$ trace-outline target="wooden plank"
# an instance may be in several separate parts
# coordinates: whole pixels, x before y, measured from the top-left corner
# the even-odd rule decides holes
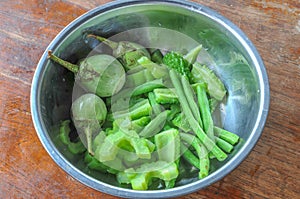
[[[93,8],[111,1],[105,0],[95,0],[91,1],[73,0],[58,1],[18,0],[13,1],[1,0],[0,6],[0,131],[0,198],[96,198],[113,199],[118,198],[94,190],[85,186],[72,178],[56,165],[44,149],[37,137],[32,123],[30,109],[30,87],[35,68],[43,51],[60,30],[80,15]],[[261,54],[268,72],[271,91],[271,100],[269,116],[262,136],[255,148],[243,163],[230,174],[220,181],[204,189],[180,198],[184,199],[203,198],[300,198],[300,164],[299,160],[300,128],[300,8],[299,0],[283,0],[255,1],[229,0],[223,1],[193,0],[216,10],[232,21],[245,32]]]

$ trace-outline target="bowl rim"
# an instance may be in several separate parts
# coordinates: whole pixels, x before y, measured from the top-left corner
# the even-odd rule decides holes
[[[52,41],[46,49],[39,61],[32,82],[31,88],[30,105],[33,123],[38,136],[43,146],[57,165],[74,178],[84,184],[94,189],[111,195],[128,198],[167,198],[185,195],[204,188],[223,178],[235,169],[249,154],[256,144],[261,135],[267,119],[269,109],[270,99],[269,83],[267,73],[263,61],[254,45],[242,30],[225,17],[211,9],[198,3],[184,0],[154,0],[150,1],[142,0],[119,0],[110,2],[90,10],[73,21],[62,30]],[[46,131],[42,118],[39,104],[41,85],[43,74],[46,68],[47,54],[48,50],[53,49],[78,26],[90,19],[98,15],[114,9],[132,5],[143,4],[150,4],[167,4],[181,7],[205,16],[220,24],[225,28],[230,31],[242,45],[246,49],[250,56],[257,70],[261,92],[260,98],[261,102],[257,120],[250,137],[236,154],[221,168],[211,174],[206,178],[189,184],[165,190],[157,190],[139,191],[117,187],[100,181],[89,176],[78,169],[69,162],[63,156],[55,147]]]

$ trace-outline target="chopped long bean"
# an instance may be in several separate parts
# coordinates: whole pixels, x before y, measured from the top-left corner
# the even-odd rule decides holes
[[[192,145],[193,147],[196,151],[199,158],[200,169],[199,174],[199,178],[201,179],[207,176],[209,172],[210,167],[210,163],[208,155],[208,152],[204,145],[202,144],[198,138],[192,135],[184,133],[181,133],[180,135],[182,139]]]
[[[218,137],[215,137],[217,145],[223,150],[228,153],[231,153],[234,147],[232,146],[234,145],[232,145],[226,141]]]
[[[152,110],[155,116],[156,116],[161,113],[161,109],[160,104],[157,103],[155,99],[155,96],[153,92],[149,92],[148,95],[149,102],[152,107]]]
[[[168,113],[168,111],[164,111],[159,114],[148,124],[145,127],[139,134],[142,137],[151,137],[155,135],[157,133],[163,128],[164,124],[166,121]]]
[[[206,177],[207,175],[208,177],[210,166],[210,162],[207,150],[204,146],[205,145],[200,145],[201,150],[201,154],[200,154],[201,156],[199,157],[200,163],[200,167],[199,178],[201,179]]]
[[[205,84],[199,84],[197,87],[197,93],[198,101],[200,109],[203,126],[204,131],[212,141],[214,141],[213,122],[209,106],[209,102],[206,94],[205,87],[204,89]]]
[[[181,81],[184,92],[190,108],[192,112],[194,117],[198,122],[201,128],[203,127],[202,121],[201,120],[201,116],[199,110],[199,108],[196,102],[195,101],[194,93],[190,84],[186,78],[187,77],[181,76]]]
[[[133,90],[132,95],[133,96],[135,96],[150,92],[157,88],[165,87],[164,86],[162,80],[163,79],[155,79],[157,80],[150,81],[138,86]]]
[[[180,149],[181,147],[181,152],[183,155],[184,159],[194,166],[195,167],[199,169],[200,171],[200,162],[199,158],[198,158],[182,143],[181,142]]]
[[[159,89],[154,89],[153,94],[154,92],[155,98],[155,99],[158,103],[163,104],[171,104],[178,103],[178,98],[175,92],[176,91],[174,91],[170,89],[162,88],[157,88]]]
[[[203,131],[199,124],[193,116],[193,115],[188,105],[188,103],[184,94],[184,92],[177,75],[175,71],[174,70],[170,70],[170,77],[172,82],[174,86],[184,113],[188,119],[188,121],[195,134],[197,135],[200,140],[205,146],[208,150],[208,151],[212,151],[212,152],[220,162],[227,158],[227,155],[209,138]]]
[[[239,136],[233,133],[228,131],[215,126],[214,127],[214,131],[216,136],[224,140],[233,145],[237,144],[238,143],[240,138],[239,137]]]

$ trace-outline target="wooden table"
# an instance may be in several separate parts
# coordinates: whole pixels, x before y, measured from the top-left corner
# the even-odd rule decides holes
[[[0,7],[0,149],[0,198],[101,198],[110,199],[117,198],[89,188],[75,180],[58,167],[44,149],[39,140],[33,127],[30,110],[30,93],[31,81],[39,59],[46,47],[59,31],[74,19],[92,8],[108,2],[108,0],[50,0],[0,0]],[[276,0],[260,1],[228,0],[224,1],[208,0],[194,0],[200,3],[218,11],[237,25],[245,32],[256,46],[264,61],[268,72],[271,92],[271,99],[269,116],[261,138],[251,154],[247,158],[237,169],[220,181],[205,189],[180,198],[300,198],[300,73],[300,4],[298,0]]]

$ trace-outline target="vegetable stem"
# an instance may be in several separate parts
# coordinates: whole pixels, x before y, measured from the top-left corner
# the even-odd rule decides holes
[[[66,61],[54,55],[50,49],[48,52],[48,58],[55,62],[56,63],[60,64],[61,65],[70,71],[76,74],[79,70],[79,66]]]
[[[118,48],[118,43],[105,38],[97,35],[90,34],[86,36],[89,37],[97,39],[97,40],[102,42],[109,46],[110,47],[114,50]]]
[[[87,142],[87,146],[89,154],[94,155],[94,153],[92,149],[92,133],[90,128],[85,128],[85,132],[84,132],[86,136]]]

